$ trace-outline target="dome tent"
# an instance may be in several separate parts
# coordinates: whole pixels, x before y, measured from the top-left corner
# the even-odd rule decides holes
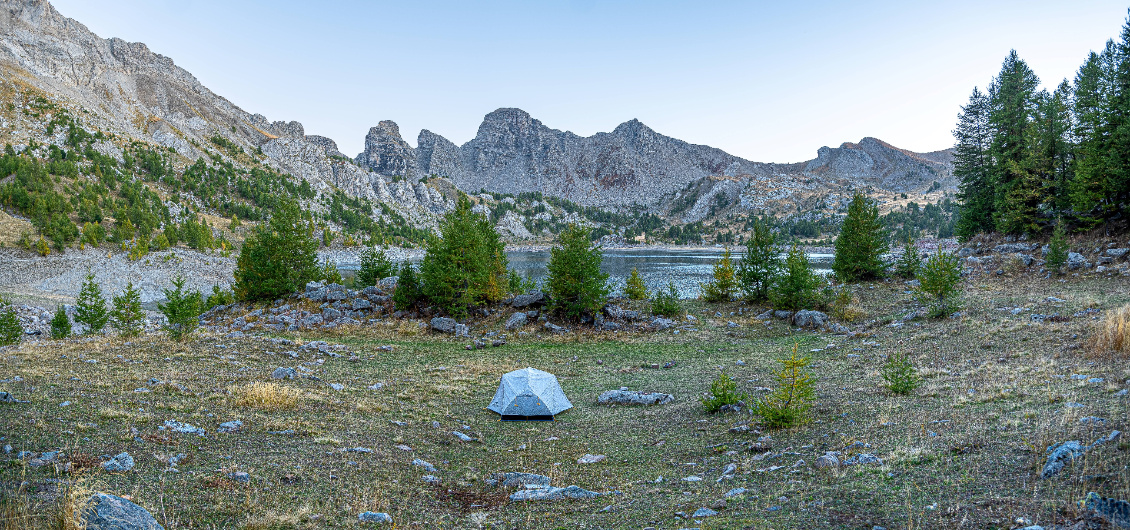
[[[487,409],[500,414],[502,421],[553,421],[555,415],[572,407],[553,374],[532,368],[526,368],[513,371],[503,375],[498,390]]]

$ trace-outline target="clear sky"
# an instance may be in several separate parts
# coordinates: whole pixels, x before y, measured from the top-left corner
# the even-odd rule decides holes
[[[276,120],[301,121],[307,133],[331,136],[348,155],[360,152],[367,129],[383,119],[394,119],[412,145],[423,127],[461,144],[473,138],[484,115],[499,107],[521,107],[550,127],[588,136],[636,117],[662,134],[720,148],[749,160],[791,163],[814,158],[817,148],[872,136],[914,151],[950,148],[956,115],[974,86],[986,86],[1013,47],[1049,87],[1073,76],[1089,50],[1099,50],[1108,38],[1116,38],[1127,16],[1127,3],[1102,0],[1041,1],[1035,0],[868,1],[623,1],[609,0],[425,1],[374,2],[355,0],[51,0],[60,12],[81,22],[101,36],[144,42],[196,76],[204,85],[248,111]]]

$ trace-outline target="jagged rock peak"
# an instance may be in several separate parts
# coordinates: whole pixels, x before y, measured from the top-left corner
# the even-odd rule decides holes
[[[364,151],[356,157],[357,163],[374,171],[379,174],[389,176],[404,176],[414,173],[416,169],[416,157],[414,149],[401,137],[398,125],[392,120],[383,120],[376,126],[371,128],[366,136]]]

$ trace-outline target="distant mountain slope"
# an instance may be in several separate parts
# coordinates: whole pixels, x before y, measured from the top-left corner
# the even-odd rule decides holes
[[[533,191],[564,197],[580,204],[598,206],[657,205],[692,183],[710,177],[727,177],[742,180],[817,179],[826,183],[843,183],[901,193],[930,188],[935,181],[944,187],[952,184],[952,162],[949,150],[923,154],[900,149],[873,138],[865,138],[858,143],[844,143],[838,148],[821,147],[815,160],[793,164],[765,164],[746,160],[712,147],[692,144],[657,133],[636,119],[622,124],[609,133],[598,133],[588,138],[550,128],[521,109],[503,108],[487,114],[475,138],[460,147],[428,130],[421,131],[416,150],[401,138],[397,124],[385,120],[367,134],[364,151],[355,158],[357,163],[384,175],[407,176],[436,175],[449,177],[461,190],[515,193]]]

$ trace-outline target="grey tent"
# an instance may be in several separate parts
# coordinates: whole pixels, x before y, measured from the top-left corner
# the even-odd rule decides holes
[[[532,368],[527,368],[513,371],[503,375],[498,389],[488,409],[500,414],[503,421],[552,421],[554,415],[572,407],[553,374]]]

